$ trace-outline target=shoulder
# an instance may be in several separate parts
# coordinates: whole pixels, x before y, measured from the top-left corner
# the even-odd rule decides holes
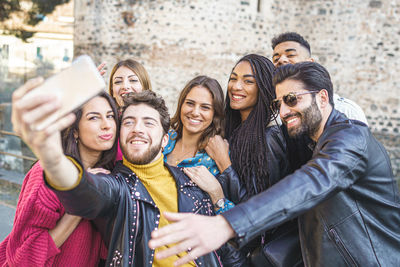
[[[283,133],[280,127],[276,125],[272,126],[270,126],[266,127],[265,131],[265,135],[266,141],[267,146],[273,149],[277,146],[282,148],[286,149],[286,144]]]
[[[362,121],[362,122],[367,123],[366,117],[365,114],[360,106],[355,102],[349,99],[340,96],[336,94],[334,94],[334,99],[335,109],[343,113],[350,119]]]
[[[171,129],[168,133],[169,140],[168,138],[168,143],[165,147],[163,153],[165,155],[166,155],[172,152],[174,148],[175,147],[177,134],[175,130]]]
[[[365,150],[367,146],[370,134],[368,127],[364,124],[351,120],[346,120],[329,125],[324,131],[318,141],[316,146],[324,146],[329,145],[330,148],[341,149],[345,148],[348,149],[358,149]]]

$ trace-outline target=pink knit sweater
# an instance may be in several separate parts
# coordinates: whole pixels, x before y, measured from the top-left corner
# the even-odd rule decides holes
[[[43,170],[38,161],[27,174],[24,180],[18,202],[12,231],[0,245],[0,266],[97,266],[100,256],[100,250],[103,249],[102,256],[106,256],[103,243],[100,235],[93,227],[90,221],[86,220],[82,220],[73,232],[60,248],[57,248],[51,236],[49,235],[48,230],[54,228],[57,222],[64,214],[65,210],[56,196],[44,183],[43,174]]]

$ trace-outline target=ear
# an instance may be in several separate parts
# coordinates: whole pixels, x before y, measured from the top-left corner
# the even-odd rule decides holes
[[[73,132],[74,139],[78,139],[79,137],[78,133],[75,129]]]
[[[318,102],[317,100],[318,105],[321,110],[327,108],[325,107],[329,106],[329,97],[328,93],[326,89],[322,89],[317,95],[318,98]]]
[[[315,62],[315,59],[311,57],[309,58],[305,61],[314,62]]]
[[[169,135],[167,134],[165,134],[162,139],[162,143],[161,146],[162,144],[162,148],[163,150],[168,143],[169,139]]]

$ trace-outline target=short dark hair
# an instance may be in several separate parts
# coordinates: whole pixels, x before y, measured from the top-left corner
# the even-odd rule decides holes
[[[276,85],[286,80],[294,80],[301,81],[305,86],[304,90],[315,91],[313,90],[319,91],[323,89],[327,90],[329,98],[329,102],[334,108],[333,95],[333,87],[330,76],[327,70],[321,65],[315,62],[303,62],[292,65],[292,64],[283,65],[277,69],[273,78],[273,86],[276,87]]]
[[[219,83],[216,79],[211,78],[207,76],[197,76],[187,83],[184,88],[181,92],[179,98],[177,108],[175,114],[171,120],[171,126],[177,133],[176,141],[182,137],[183,123],[182,125],[181,112],[182,106],[187,96],[194,87],[199,86],[206,88],[211,94],[213,100],[212,104],[214,111],[214,115],[211,124],[202,133],[198,143],[198,150],[203,149],[207,144],[210,137],[217,135],[223,135],[224,131],[224,97],[222,89]]]
[[[293,41],[298,43],[302,46],[307,49],[311,56],[311,49],[309,43],[299,34],[295,32],[286,32],[274,37],[271,41],[272,47],[272,49],[275,49],[276,46],[281,43],[289,41]]]
[[[161,96],[157,95],[154,91],[146,90],[141,92],[129,94],[123,98],[124,102],[124,106],[122,109],[121,115],[123,115],[127,108],[132,105],[136,106],[140,104],[145,104],[154,109],[159,113],[161,125],[162,125],[164,134],[167,134],[170,126],[170,116],[164,100]]]
[[[82,107],[74,112],[76,119],[72,125],[65,129],[61,132],[62,140],[62,146],[65,154],[71,156],[76,159],[80,161],[81,159],[78,144],[75,139],[74,132],[79,130],[79,123],[82,117]],[[99,161],[92,167],[100,167],[105,168],[109,170],[113,169],[117,152],[118,146],[118,142],[115,140],[114,144],[111,149],[104,151],[103,152]],[[110,105],[113,112],[116,125],[116,140],[120,139],[119,138],[119,122],[118,109],[116,104],[114,100],[110,95],[105,92],[102,93],[97,96],[105,98]]]

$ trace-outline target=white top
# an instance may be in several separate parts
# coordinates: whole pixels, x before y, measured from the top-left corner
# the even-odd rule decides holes
[[[358,104],[353,101],[346,98],[340,97],[339,95],[335,94],[334,95],[334,101],[335,109],[343,113],[350,119],[357,120],[362,122],[368,125],[368,123],[365,115],[362,109]]]

